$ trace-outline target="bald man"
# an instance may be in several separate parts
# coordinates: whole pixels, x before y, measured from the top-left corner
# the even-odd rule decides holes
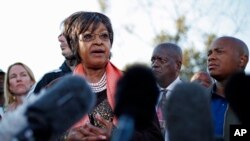
[[[164,107],[166,99],[167,99],[172,92],[174,88],[177,84],[182,83],[182,81],[179,77],[182,65],[182,52],[181,48],[177,45],[172,43],[159,43],[155,48],[152,54],[151,61],[151,67],[154,74],[156,78],[159,88],[161,92],[159,96],[157,105],[156,106],[157,114],[162,132],[163,136],[165,136],[165,138],[167,138],[166,125],[164,115]]]
[[[216,80],[210,90],[211,98],[211,106],[212,110],[215,129],[215,137],[222,138],[226,141],[230,140],[229,139],[229,128],[231,124],[240,124],[240,123],[236,115],[232,111],[227,100],[226,99],[224,90],[227,82],[231,76],[237,72],[244,72],[245,69],[248,62],[249,57],[249,53],[247,45],[241,40],[237,38],[228,36],[220,37],[213,41],[208,51],[208,56],[207,60],[208,68],[210,76]]]

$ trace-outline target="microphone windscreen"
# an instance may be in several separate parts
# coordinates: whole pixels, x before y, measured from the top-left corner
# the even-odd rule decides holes
[[[61,78],[53,85],[47,89],[41,97],[27,108],[26,114],[30,127],[33,131],[35,136],[40,139],[48,139],[51,134],[58,135],[64,132],[68,129],[75,123],[79,120],[88,112],[93,108],[96,98],[94,94],[92,93],[91,89],[83,78],[79,76],[69,74]],[[46,137],[47,134],[47,138]]]
[[[232,76],[227,83],[225,89],[225,94],[226,98],[228,101],[230,106],[235,113],[238,117],[240,121],[244,124],[245,124],[249,125],[249,121],[250,117],[249,114],[248,110],[249,112],[248,106],[249,108],[249,103],[247,100],[249,96],[248,96],[249,94],[248,87],[250,87],[250,76],[242,72],[238,73],[237,73]]]
[[[194,83],[183,82],[177,85],[174,88],[166,103],[165,110],[165,114],[167,129],[169,140],[174,141],[212,141],[213,139],[213,125],[210,107],[208,94],[205,88],[198,84]]]
[[[135,121],[135,126],[140,125],[146,124],[147,123],[152,122],[153,119],[155,115],[155,107],[159,93],[159,92],[155,78],[150,68],[142,64],[138,64],[128,67],[127,69],[124,73],[124,74],[119,80],[117,84],[116,99],[115,114],[119,117],[122,115],[127,115],[132,117]]]

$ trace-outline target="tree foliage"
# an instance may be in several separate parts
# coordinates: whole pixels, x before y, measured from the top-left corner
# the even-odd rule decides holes
[[[225,27],[223,21],[229,22],[235,28],[230,28],[229,32],[222,34],[233,35],[237,33],[237,32],[241,32],[242,28],[246,22],[244,18],[246,15],[246,13],[239,12],[240,10],[239,6],[241,5],[242,0],[236,1],[231,0],[229,1],[221,1],[213,0],[207,1],[185,0],[159,0],[155,1],[149,0],[133,0],[133,4],[129,5],[135,9],[130,10],[127,18],[132,16],[139,12],[143,15],[140,17],[148,17],[148,24],[142,23],[138,25],[143,26],[150,25],[144,28],[152,30],[153,35],[151,43],[153,48],[158,44],[164,42],[170,42],[175,43],[181,47],[183,51],[183,64],[181,76],[184,79],[189,80],[192,75],[197,71],[201,70],[206,71],[207,69],[207,50],[211,43],[220,34],[220,29]],[[145,34],[137,31],[137,26],[131,22],[123,26],[125,31],[143,41],[145,41]],[[105,13],[109,7],[109,3],[112,4],[112,0],[98,0],[100,5],[100,9]],[[160,17],[160,21],[158,18],[156,21],[156,17]],[[141,20],[136,20],[137,24]],[[172,26],[168,23],[172,22]],[[167,25],[165,26],[158,26],[160,25]],[[204,26],[208,24],[210,26]]]
[[[206,53],[207,49],[211,43],[213,41],[212,40],[217,36],[213,34],[211,35],[207,35],[206,40],[204,43],[206,47],[206,48],[205,52],[198,51],[195,46],[191,46],[187,48],[183,49],[183,64],[182,68],[181,77],[186,80],[189,80],[194,73],[195,72],[200,71],[198,70],[206,71]],[[155,44],[158,44],[162,42],[171,42],[177,44],[179,44],[180,40],[182,40],[187,37],[188,28],[185,22],[185,16],[181,16],[175,21],[176,29],[176,34],[172,35],[165,33],[167,32],[162,31],[157,35],[155,36],[154,41]]]
[[[98,0],[99,5],[100,9],[103,13],[105,13],[109,7],[108,6],[108,2],[110,1],[106,0]]]

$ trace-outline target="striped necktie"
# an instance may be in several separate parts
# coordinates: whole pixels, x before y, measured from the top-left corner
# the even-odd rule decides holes
[[[167,93],[168,90],[164,89],[162,90],[161,91],[162,96],[159,104],[161,105],[159,105],[162,109],[163,111],[166,103],[167,97],[166,99]]]
[[[166,103],[167,97],[166,99],[167,90],[165,89],[160,90],[161,93],[160,94],[162,95],[160,100],[157,106],[156,111],[157,109],[157,114],[161,129],[163,134],[165,133],[165,128],[166,128],[164,115],[164,111]]]

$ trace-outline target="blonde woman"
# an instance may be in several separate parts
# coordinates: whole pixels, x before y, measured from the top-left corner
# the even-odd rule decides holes
[[[16,109],[17,107],[23,103],[23,100],[27,95],[31,89],[32,87],[36,82],[34,75],[31,69],[26,65],[20,62],[16,62],[8,67],[7,72],[5,76],[4,87],[5,107],[5,111],[12,111]]]

